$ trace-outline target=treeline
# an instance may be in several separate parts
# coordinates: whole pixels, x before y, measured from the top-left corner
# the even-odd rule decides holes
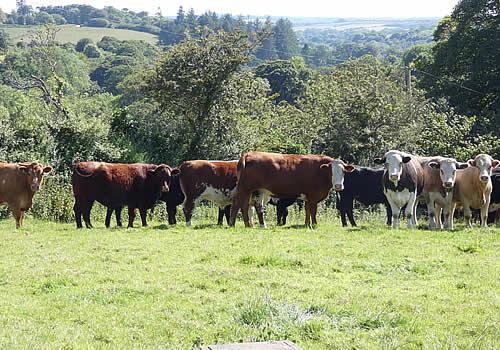
[[[68,173],[74,161],[83,160],[166,163],[175,166],[186,159],[235,159],[245,150],[264,150],[289,153],[323,153],[359,164],[370,164],[373,159],[392,147],[419,154],[437,154],[465,160],[482,151],[500,157],[498,110],[498,80],[494,73],[500,65],[488,50],[467,49],[467,56],[457,54],[444,62],[439,56],[462,35],[458,28],[475,25],[477,17],[471,16],[450,16],[454,23],[443,37],[443,26],[451,20],[446,18],[434,33],[434,47],[414,53],[408,63],[439,78],[432,80],[415,71],[413,90],[409,92],[404,83],[402,63],[368,55],[333,66],[316,69],[299,56],[265,61],[255,65],[254,57],[271,35],[254,36],[251,32],[235,28],[231,31],[213,30],[206,26],[164,51],[153,45],[105,37],[96,44],[86,39],[76,44],[60,44],[55,41],[56,27],[47,27],[34,34],[27,45],[6,45],[0,66],[0,161],[39,160],[54,166],[58,173]],[[484,24],[488,25],[488,15],[498,10],[466,7],[466,11],[479,11]],[[490,46],[491,42],[467,37],[466,44]],[[480,91],[480,95],[458,88],[456,84]],[[491,34],[493,43],[500,35]],[[484,65],[476,65],[483,59],[488,59]],[[485,34],[478,29],[477,37]],[[459,66],[463,71],[450,69]]]

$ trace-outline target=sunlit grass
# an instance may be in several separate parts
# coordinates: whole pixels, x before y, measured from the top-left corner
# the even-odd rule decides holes
[[[273,339],[290,339],[306,349],[453,348],[493,349],[499,347],[499,228],[444,232],[387,230],[380,220],[360,221],[361,228],[342,229],[335,218],[323,218],[315,231],[300,226],[302,217],[292,215],[291,226],[266,229],[222,228],[212,225],[213,221],[198,220],[193,230],[179,224],[174,228],[154,220],[148,228],[105,230],[101,222],[96,221],[96,230],[76,230],[73,224],[60,224],[27,219],[25,229],[15,231],[13,219],[0,221],[0,348],[151,348],[184,349],[206,344]]]

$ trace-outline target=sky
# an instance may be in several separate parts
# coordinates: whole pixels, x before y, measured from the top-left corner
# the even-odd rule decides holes
[[[135,11],[147,11],[152,14],[160,7],[164,16],[174,15],[181,4],[186,9],[193,8],[197,14],[210,10],[219,13],[230,13],[234,15],[278,16],[297,17],[441,17],[449,14],[459,0],[317,0],[202,0],[74,0],[27,0],[28,4],[34,7],[48,5],[87,4],[100,8],[104,6],[113,6],[117,8],[128,8]],[[0,0],[0,8],[7,12],[15,8],[15,0]]]

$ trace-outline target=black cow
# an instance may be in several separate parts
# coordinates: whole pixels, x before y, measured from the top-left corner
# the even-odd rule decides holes
[[[490,201],[488,217],[488,224],[493,223],[499,219],[500,203],[500,168],[496,167],[498,168],[494,168],[491,176],[492,186],[492,192],[490,196]]]
[[[386,208],[387,218],[387,225],[391,225],[392,221],[391,210],[384,192],[382,180],[383,179],[384,169],[374,169],[366,167],[357,167],[354,171],[344,174],[344,191],[336,193],[336,206],[341,216],[342,226],[347,226],[346,215],[352,226],[357,226],[353,214],[353,200],[355,199],[359,202],[365,205],[384,204]]]
[[[277,224],[278,226],[282,226],[286,225],[286,222],[288,214],[288,207],[292,205],[296,202],[297,202],[297,198],[272,198],[271,196],[269,203],[270,204],[275,205],[277,209]]]

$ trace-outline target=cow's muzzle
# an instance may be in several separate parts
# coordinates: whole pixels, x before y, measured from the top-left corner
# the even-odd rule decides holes
[[[342,184],[335,184],[334,189],[335,187],[335,190],[339,192],[342,191],[343,191],[344,187]]]
[[[445,189],[452,189],[454,184],[452,183],[454,182],[445,182],[444,185]]]
[[[398,175],[390,175],[389,178],[391,181],[397,181],[399,180]]]
[[[489,176],[481,176],[480,179],[482,182],[488,182],[489,178]]]

